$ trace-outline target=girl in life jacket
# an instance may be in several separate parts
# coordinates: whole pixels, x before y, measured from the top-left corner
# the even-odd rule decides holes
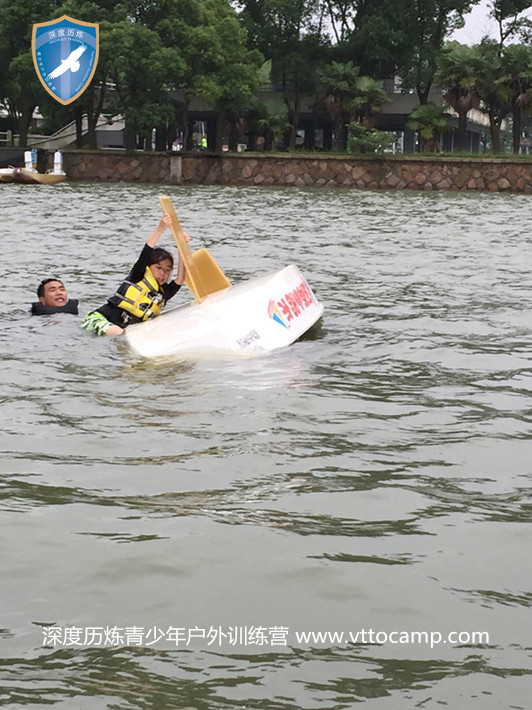
[[[167,301],[174,296],[184,283],[186,272],[184,264],[179,256],[177,275],[175,280],[168,282],[172,272],[174,263],[172,255],[164,249],[155,247],[164,230],[172,223],[169,214],[164,214],[155,230],[145,244],[138,259],[127,277],[103,306],[87,314],[81,326],[100,335],[117,335],[122,333],[129,324],[147,320],[160,314],[162,308]]]

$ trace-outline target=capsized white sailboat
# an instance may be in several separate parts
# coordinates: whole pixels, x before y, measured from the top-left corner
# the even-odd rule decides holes
[[[323,309],[296,265],[290,265],[278,271],[246,281],[210,295],[200,303],[195,302],[170,310],[153,320],[129,326],[125,331],[128,342],[136,353],[145,357],[185,354],[233,353],[242,355],[264,353],[288,346],[298,339],[322,317]]]
[[[196,297],[195,302],[167,311],[155,319],[128,326],[125,332],[128,343],[137,354],[146,357],[180,355],[193,357],[219,354],[250,355],[268,352],[291,345],[322,318],[323,307],[316,298],[307,282],[295,265],[290,265],[277,271],[232,286],[205,248],[191,255],[169,198],[161,197],[162,208],[172,216],[172,230],[181,255],[187,266],[187,283]]]

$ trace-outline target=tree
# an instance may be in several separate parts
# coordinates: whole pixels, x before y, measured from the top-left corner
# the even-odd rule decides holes
[[[444,90],[444,96],[447,103],[458,115],[458,124],[457,145],[458,151],[466,150],[467,115],[474,108],[479,107],[480,99],[476,86],[477,74],[477,63],[475,50],[471,47],[455,42],[449,42],[438,57],[438,69],[435,79]]]
[[[375,115],[389,99],[382,87],[382,82],[367,76],[361,76],[358,67],[354,66],[352,60],[345,63],[333,62],[323,67],[321,74],[321,87],[322,101],[330,115],[336,123],[338,136],[337,149],[343,150],[347,148],[348,131],[346,127],[354,121],[362,124],[368,129],[374,128]]]
[[[317,67],[319,63],[320,43],[319,37],[313,33],[304,36],[294,44],[291,50],[286,53],[283,60],[283,66],[281,78],[284,102],[287,108],[289,120],[291,127],[288,145],[289,150],[295,150],[297,132],[302,103],[305,96],[309,97],[314,95],[317,87]]]
[[[397,74],[401,77],[405,86],[416,90],[420,103],[427,103],[436,68],[436,58],[446,38],[457,28],[463,25],[463,17],[478,0],[370,0],[324,0],[333,34],[336,40],[333,59],[339,61],[352,60],[360,69],[361,73],[380,79],[392,77]]]
[[[347,149],[349,153],[373,154],[378,153],[383,153],[396,140],[397,136],[394,132],[385,132],[365,127],[362,123],[355,122],[348,125],[348,142]]]
[[[83,113],[87,112],[89,129],[89,145],[95,147],[96,141],[95,127],[103,106],[105,95],[107,74],[105,66],[107,25],[126,17],[126,8],[121,4],[116,5],[110,0],[86,0],[82,3],[72,0],[63,3],[58,0],[0,0],[0,66],[6,69],[0,73],[0,94],[13,121],[15,129],[20,135],[20,144],[25,146],[30,123],[35,109],[38,105],[50,125],[56,128],[65,123],[75,113],[78,124],[78,137],[81,141],[81,118]],[[49,21],[66,13],[82,21],[100,23],[100,56],[95,74],[89,86],[77,100],[68,106],[61,105],[49,96],[41,84],[34,69],[31,51],[32,23]]]
[[[108,88],[109,60],[113,58],[115,49],[113,43],[117,39],[112,30],[115,23],[127,21],[127,8],[121,3],[115,4],[110,0],[84,0],[83,4],[76,0],[66,0],[61,9],[61,14],[66,14],[81,21],[99,24],[99,58],[95,73],[90,84],[80,97],[74,102],[69,110],[74,110],[77,127],[77,144],[80,148],[82,144],[82,118],[85,113],[87,117],[87,139],[88,147],[92,149],[97,148],[96,129],[105,104],[108,99]]]
[[[441,134],[450,130],[449,120],[449,116],[440,105],[439,107],[431,101],[426,104],[421,104],[412,111],[407,122],[407,127],[418,133],[421,152],[437,152],[441,150],[440,143]]]
[[[329,114],[335,122],[338,136],[336,149],[345,150],[347,146],[347,126],[354,119],[353,110],[353,102],[358,92],[359,69],[351,61],[345,63],[333,62],[323,67],[320,79],[321,91],[323,98],[323,102]]]
[[[222,148],[222,141],[224,129],[228,132],[230,150],[235,150],[238,136],[244,130],[244,117],[248,110],[251,102],[260,85],[261,79],[261,68],[263,64],[263,56],[257,49],[249,50],[246,46],[246,37],[244,28],[239,24],[234,15],[228,14],[220,24],[218,34],[221,51],[225,59],[215,72],[220,89],[218,97],[213,104],[218,115],[217,130],[214,149],[219,152]]]
[[[124,114],[126,124],[126,148],[135,148],[135,133],[139,133],[146,138],[154,127],[165,123],[172,114],[167,103],[161,101],[161,94],[167,75],[169,52],[163,47],[158,34],[141,24],[124,21],[110,25],[106,34],[106,41],[112,50],[105,58],[108,79],[115,84],[115,102],[114,112]]]
[[[226,0],[161,0],[152,3],[136,2],[132,4],[131,11],[136,21],[145,25],[158,34],[167,52],[167,86],[172,90],[176,108],[181,105],[181,117],[185,146],[191,147],[188,114],[191,101],[196,97],[201,97],[210,105],[219,109],[223,120],[234,114],[231,105],[233,101],[238,102],[253,94],[257,87],[257,75],[262,59],[259,53],[247,50],[245,32],[239,24],[236,13]]]
[[[264,137],[264,146],[266,150],[276,150],[279,143],[290,126],[288,115],[288,111],[285,105],[271,100],[267,100],[256,107],[255,112],[256,112],[255,123],[258,134]]]
[[[520,147],[522,120],[523,111],[528,109],[532,104],[532,48],[524,45],[509,45],[503,49],[501,57],[501,66],[504,79],[508,88],[510,101],[510,108],[512,116],[512,144],[514,154],[519,153]]]
[[[357,20],[359,9],[359,3],[348,0],[325,0],[324,4],[326,8],[329,21],[331,26],[337,43],[339,44],[348,40],[357,24]]]
[[[404,60],[398,70],[405,87],[415,89],[417,93],[420,104],[427,103],[437,69],[437,59],[443,46],[446,37],[463,24],[463,16],[480,0],[409,0],[406,4],[406,11],[402,19],[409,33],[410,50],[404,55]]]
[[[30,126],[33,115],[39,101],[40,90],[44,91],[41,86],[36,74],[32,58],[29,52],[19,54],[10,61],[6,76],[5,87],[6,96],[5,103],[9,115],[13,122],[15,130],[19,135],[19,145],[26,146]]]
[[[32,24],[38,22],[45,22],[53,18],[60,3],[53,0],[0,0],[0,67],[0,99],[2,99],[14,126],[15,131],[19,133],[20,145],[26,146],[28,132],[34,111],[42,95],[46,93],[39,80],[34,68],[31,49]]]
[[[287,108],[291,128],[288,148],[293,149],[295,145],[301,107],[304,97],[313,95],[315,91],[319,65],[321,64],[326,48],[320,5],[319,0],[243,0],[240,18],[247,29],[252,47],[259,49],[266,59],[270,59],[272,63],[272,80],[275,90],[279,91]]]
[[[328,0],[327,5],[337,43],[333,51],[333,60],[346,62],[351,59],[360,69],[361,73],[377,79],[381,79],[394,76],[398,66],[402,66],[411,48],[411,32],[405,21],[409,0],[356,0],[348,3],[343,0]]]
[[[520,14],[532,6],[531,0],[492,0],[490,14],[497,23],[499,32],[499,46],[501,50],[504,44],[507,39],[518,34],[525,34],[530,30],[531,24],[527,18],[520,17]]]
[[[477,58],[476,90],[480,99],[480,109],[488,115],[490,123],[490,134],[493,153],[497,154],[501,152],[501,142],[500,135],[502,123],[511,111],[511,93],[509,83],[504,71],[499,44],[493,40],[485,39],[474,48]]]
[[[382,86],[382,82],[367,76],[358,76],[356,83],[356,93],[351,103],[353,111],[359,122],[369,129],[374,128],[375,120],[375,114],[378,113],[389,99]]]

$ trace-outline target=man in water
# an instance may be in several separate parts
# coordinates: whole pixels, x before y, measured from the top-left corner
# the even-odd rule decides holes
[[[34,315],[41,315],[66,312],[64,313],[78,314],[78,299],[69,299],[66,289],[61,281],[56,278],[48,278],[42,280],[37,289],[38,301],[32,303],[31,312]]]

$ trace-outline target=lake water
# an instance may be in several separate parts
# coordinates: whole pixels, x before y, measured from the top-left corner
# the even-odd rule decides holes
[[[518,195],[385,192],[68,183],[56,186],[0,186],[0,208],[6,300],[1,328],[0,589],[0,706],[8,708],[161,709],[337,710],[364,705],[365,710],[530,708],[531,662],[532,287],[532,197]],[[307,339],[266,357],[245,360],[145,361],[132,355],[123,339],[96,338],[80,329],[81,316],[30,317],[27,310],[42,276],[59,275],[85,314],[111,295],[160,218],[159,192],[170,195],[193,247],[206,246],[234,283],[296,262],[325,308],[323,323]],[[176,305],[189,299],[185,288],[175,298]],[[171,247],[169,231],[160,244]]]

